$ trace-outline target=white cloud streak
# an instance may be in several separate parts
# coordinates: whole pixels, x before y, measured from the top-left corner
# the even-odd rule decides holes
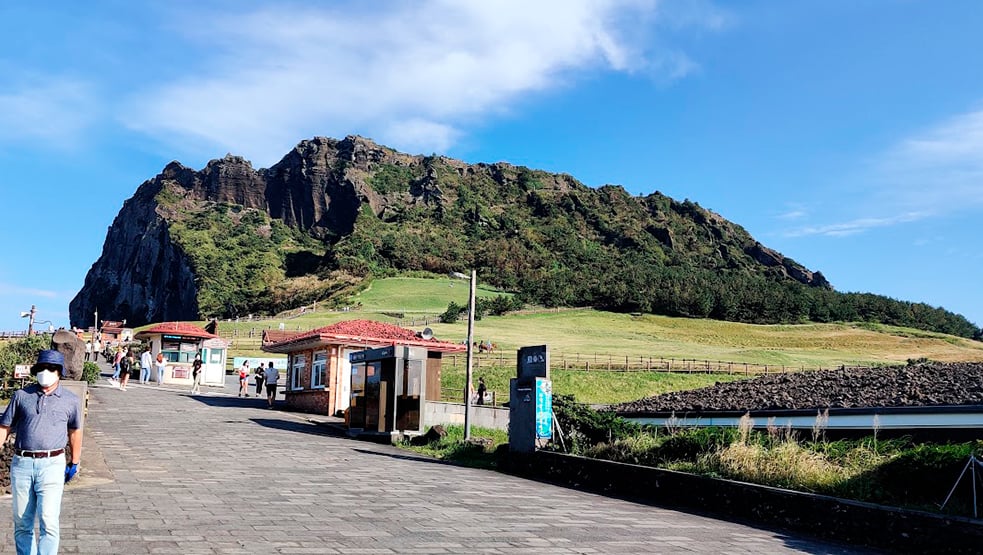
[[[927,217],[925,213],[912,212],[889,217],[867,217],[839,223],[816,226],[804,227],[786,232],[786,236],[793,237],[817,235],[835,237],[844,237],[859,234],[877,228],[887,227],[919,220]]]
[[[314,135],[341,135],[356,132],[405,150],[423,152],[444,150],[462,135],[465,125],[508,109],[525,96],[570,85],[581,71],[656,72],[666,79],[679,79],[698,68],[685,54],[673,51],[645,52],[652,29],[646,23],[657,17],[657,0],[580,0],[465,2],[432,0],[410,3],[372,4],[373,8],[265,9],[243,14],[196,14],[188,20],[186,40],[203,42],[210,55],[184,80],[150,88],[132,100],[124,118],[129,127],[175,142],[217,146],[243,154],[263,166],[275,161],[300,139]],[[685,24],[719,28],[721,18],[709,8],[688,14]]]
[[[795,237],[813,235],[843,237],[862,233],[872,229],[895,226],[972,210],[983,208],[983,110],[958,115],[943,122],[934,127],[900,141],[877,158],[868,175],[862,178],[866,186],[862,198],[844,202],[844,206],[858,206],[871,215],[837,223],[801,227],[785,231],[784,236]]]
[[[5,283],[0,283],[0,296],[16,296],[31,297],[58,298],[59,296],[58,292],[53,291],[21,286]]]
[[[42,142],[61,147],[70,146],[79,139],[83,132],[97,117],[95,109],[98,104],[88,83],[74,78],[49,77],[41,79],[37,78],[0,89],[0,143]]]
[[[923,134],[905,140],[886,155],[880,166],[885,182],[885,196],[896,197],[898,201],[920,209],[926,208],[945,212],[983,206],[983,109],[954,117]]]

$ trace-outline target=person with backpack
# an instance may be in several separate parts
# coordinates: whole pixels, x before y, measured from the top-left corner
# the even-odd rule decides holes
[[[255,382],[256,388],[256,397],[258,398],[262,396],[263,390],[263,386],[265,382],[265,370],[261,363],[257,368],[254,375]]]
[[[127,354],[120,362],[120,390],[125,391],[130,377],[130,373],[135,363],[134,355],[127,349]]]

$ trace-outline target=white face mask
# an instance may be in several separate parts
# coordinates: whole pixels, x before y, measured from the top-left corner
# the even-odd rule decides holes
[[[59,376],[57,371],[45,370],[41,370],[37,375],[37,380],[38,384],[45,388],[54,385],[57,381]]]

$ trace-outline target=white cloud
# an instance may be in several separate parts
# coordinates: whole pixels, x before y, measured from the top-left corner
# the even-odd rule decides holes
[[[262,166],[275,161],[300,139],[314,135],[362,134],[399,148],[423,152],[445,149],[462,134],[462,125],[506,109],[525,95],[570,85],[580,71],[655,71],[670,80],[684,76],[698,68],[684,53],[668,49],[646,54],[652,21],[660,4],[653,0],[581,0],[466,2],[431,0],[423,2],[378,4],[312,9],[265,9],[243,14],[187,14],[187,24],[178,26],[186,40],[201,43],[205,58],[184,80],[151,87],[133,98],[125,115],[128,126],[171,141],[191,141],[246,155]],[[684,24],[716,28],[721,22],[708,6],[701,18],[691,14]]]
[[[0,283],[0,296],[16,296],[33,297],[56,298],[60,295],[57,292],[48,290],[26,287],[5,283]]]
[[[877,157],[866,174],[852,180],[862,184],[853,197],[839,202],[843,207],[855,207],[868,215],[837,223],[807,226],[786,230],[783,235],[791,237],[815,235],[838,237],[854,235],[873,229],[893,226],[983,208],[983,110],[955,116],[931,128],[899,141]]]
[[[792,237],[816,235],[838,237],[843,237],[865,232],[872,229],[892,226],[920,220],[929,215],[925,213],[912,212],[888,217],[870,217],[860,218],[845,222],[816,226],[803,227],[785,232],[787,237]]]
[[[808,216],[808,212],[802,207],[798,205],[793,205],[785,212],[777,215],[776,218],[782,220],[798,220],[804,218]]]
[[[97,104],[89,84],[78,79],[51,77],[43,79],[34,78],[23,80],[12,79],[7,88],[0,88],[0,142],[20,143],[25,142],[43,142],[62,147],[69,146],[78,141],[83,133],[96,118],[94,111]]]
[[[885,155],[878,165],[883,197],[917,210],[930,210],[943,213],[983,206],[983,110],[958,115],[927,131],[902,141]]]

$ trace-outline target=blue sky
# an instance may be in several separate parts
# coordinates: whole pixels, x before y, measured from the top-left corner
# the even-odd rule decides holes
[[[19,313],[37,304],[39,319],[67,325],[69,304],[103,247],[107,228],[135,189],[174,159],[196,169],[227,153],[243,155],[258,168],[273,165],[300,140],[314,136],[362,135],[409,153],[439,153],[473,162],[503,161],[571,174],[588,185],[619,184],[636,195],[660,191],[680,200],[688,198],[745,227],[757,240],[825,275],[838,290],[871,292],[947,308],[983,325],[983,296],[977,290],[983,259],[979,241],[983,203],[983,10],[976,1],[752,1],[723,3],[645,0],[459,2],[426,0],[415,2],[274,3],[237,1],[0,4],[0,238],[0,330],[24,329]]]

